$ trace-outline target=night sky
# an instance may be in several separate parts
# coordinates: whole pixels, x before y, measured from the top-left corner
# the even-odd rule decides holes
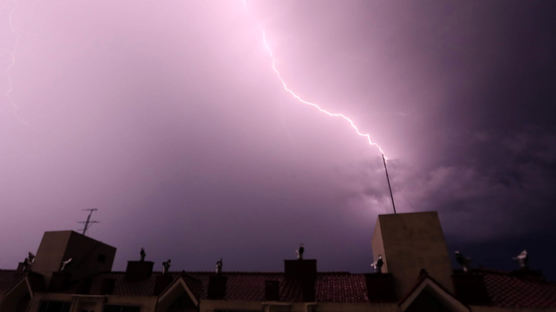
[[[304,242],[307,258],[318,258],[319,270],[368,272],[372,257],[370,242],[377,215],[392,212],[380,153],[340,119],[331,118],[297,101],[282,89],[262,40],[263,28],[284,80],[297,94],[328,109],[348,115],[386,151],[398,212],[438,210],[451,254],[457,248],[473,260],[473,265],[504,270],[518,268],[511,258],[525,248],[529,251],[531,266],[556,281],[555,253],[556,190],[556,3],[552,1],[362,1],[248,1],[247,7],[240,1],[20,0],[0,2],[0,268],[13,268],[31,251],[35,252],[45,230],[79,229],[87,208],[98,208],[88,235],[118,248],[114,269],[123,270],[127,260],[138,259],[141,246],[160,271],[161,261],[172,258],[172,270],[213,270],[216,259],[224,257],[224,270],[281,271],[284,258],[294,258],[298,244]]]

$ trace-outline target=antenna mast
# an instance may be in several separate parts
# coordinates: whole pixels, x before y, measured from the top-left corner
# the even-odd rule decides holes
[[[391,185],[387,168],[386,164],[386,160],[384,154],[382,154],[382,158],[384,166],[386,177],[390,194],[394,214],[397,214],[394,201]]]
[[[89,209],[82,209],[85,211],[89,211],[89,213],[86,220],[84,221],[80,221],[77,223],[83,223],[84,225],[84,227],[82,231],[82,234],[85,235],[90,225],[90,224],[99,223],[99,221],[93,220],[91,220],[91,217],[93,212],[99,210],[96,208],[91,208]]]

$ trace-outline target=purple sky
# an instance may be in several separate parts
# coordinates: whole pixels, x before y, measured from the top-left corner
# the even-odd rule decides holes
[[[14,268],[29,250],[35,251],[45,230],[80,229],[76,221],[86,218],[83,208],[99,208],[89,234],[118,248],[115,269],[123,269],[127,260],[136,258],[142,246],[159,270],[161,261],[171,257],[174,270],[212,270],[216,259],[223,256],[226,270],[281,270],[283,258],[292,258],[300,241],[306,245],[306,256],[319,259],[319,270],[367,271],[371,258],[370,241],[377,214],[391,211],[380,155],[340,119],[332,119],[294,100],[280,86],[262,42],[260,28],[264,27],[285,81],[300,95],[329,109],[349,115],[387,151],[395,196],[399,212],[439,210],[450,249],[460,249],[477,264],[509,270],[515,267],[510,258],[527,247],[532,265],[556,280],[556,270],[552,267],[556,192],[556,45],[554,4],[547,1],[251,1],[247,10],[240,1],[53,1],[21,0],[0,3],[0,69],[0,172],[0,268]]]

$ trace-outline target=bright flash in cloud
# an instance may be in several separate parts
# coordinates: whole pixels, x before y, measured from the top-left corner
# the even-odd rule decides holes
[[[364,137],[369,145],[377,148],[386,161],[387,158],[384,151],[380,145],[373,141],[370,134],[362,131],[352,119],[343,113],[331,112],[327,110],[318,104],[307,100],[296,94],[294,90],[289,87],[279,70],[277,64],[277,59],[271,47],[268,42],[265,30],[261,27],[262,42],[266,51],[271,60],[271,66],[274,73],[280,82],[284,90],[300,103],[310,106],[329,117],[340,118],[347,122],[356,134],[361,137]],[[244,6],[247,10],[247,0],[242,0]]]

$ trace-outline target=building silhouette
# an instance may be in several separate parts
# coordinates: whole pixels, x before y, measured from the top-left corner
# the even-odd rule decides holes
[[[116,248],[73,231],[45,232],[35,257],[21,264],[17,270],[0,270],[0,312],[101,312],[256,311],[272,312],[277,311],[325,312],[330,311],[491,311],[556,311],[556,284],[545,281],[540,273],[524,268],[511,272],[502,272],[480,269],[453,270],[441,226],[436,212],[379,215],[372,239],[373,254],[382,258],[376,273],[358,274],[343,272],[318,272],[316,259],[301,259],[284,260],[284,272],[227,272],[221,268],[215,272],[153,272],[153,262],[143,260],[129,261],[124,272],[111,271]]]

